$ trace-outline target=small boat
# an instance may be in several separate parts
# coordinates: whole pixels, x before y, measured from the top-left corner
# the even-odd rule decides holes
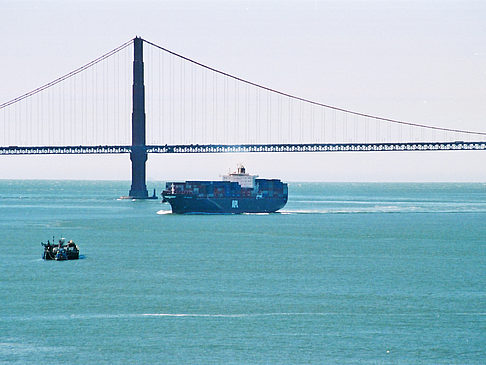
[[[65,245],[65,237],[58,240],[58,244],[54,244],[54,238],[52,244],[48,239],[47,244],[41,242],[41,244],[44,248],[44,251],[42,257],[45,260],[56,260],[58,261],[79,259],[79,247],[71,240]]]

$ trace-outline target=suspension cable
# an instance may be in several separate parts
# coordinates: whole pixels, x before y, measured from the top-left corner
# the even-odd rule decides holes
[[[146,40],[144,38],[143,41],[161,50],[180,58],[199,66],[209,70],[233,79],[256,87],[267,91],[287,97],[307,103],[318,106],[354,115],[392,123],[411,126],[428,129],[477,135],[486,135],[486,132],[480,132],[474,131],[445,128],[410,122],[387,118],[364,113],[354,111],[330,105],[325,104],[300,97],[255,83],[203,64],[192,59],[184,56]]]
[[[0,109],[4,108],[36,94],[57,84],[89,68],[129,46],[133,42],[133,38],[127,42],[105,54],[90,62],[52,81],[29,92],[2,104],[0,104]]]

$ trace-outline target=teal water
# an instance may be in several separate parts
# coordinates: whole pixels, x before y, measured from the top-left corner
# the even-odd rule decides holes
[[[194,364],[235,363],[309,364],[313,363],[484,364],[486,357],[486,184],[348,184],[290,183],[289,203],[280,214],[256,215],[171,215],[168,206],[157,201],[131,201],[115,199],[129,190],[126,182],[14,181],[0,180],[0,363],[37,364],[190,363]],[[67,262],[46,262],[41,259],[41,243],[54,235],[76,240],[84,258]]]

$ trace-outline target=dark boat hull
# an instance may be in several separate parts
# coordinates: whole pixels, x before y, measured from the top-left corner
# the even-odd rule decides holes
[[[287,197],[270,198],[242,197],[218,197],[211,198],[205,197],[201,198],[181,195],[168,195],[163,197],[171,206],[172,212],[177,214],[200,213],[225,214],[258,213],[270,213],[275,212],[284,207],[287,201]]]
[[[42,259],[47,260],[54,260],[58,261],[71,260],[75,260],[79,259],[79,250],[67,250],[63,249],[60,251],[56,249],[58,248],[50,246],[52,247],[45,247],[42,257]]]

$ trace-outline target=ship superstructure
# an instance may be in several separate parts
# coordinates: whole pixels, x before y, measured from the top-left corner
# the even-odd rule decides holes
[[[246,171],[245,167],[241,164],[237,166],[237,171],[232,173],[227,174],[222,176],[222,180],[225,181],[236,182],[243,188],[254,188],[255,186],[255,181],[258,176],[259,175],[249,175]]]

